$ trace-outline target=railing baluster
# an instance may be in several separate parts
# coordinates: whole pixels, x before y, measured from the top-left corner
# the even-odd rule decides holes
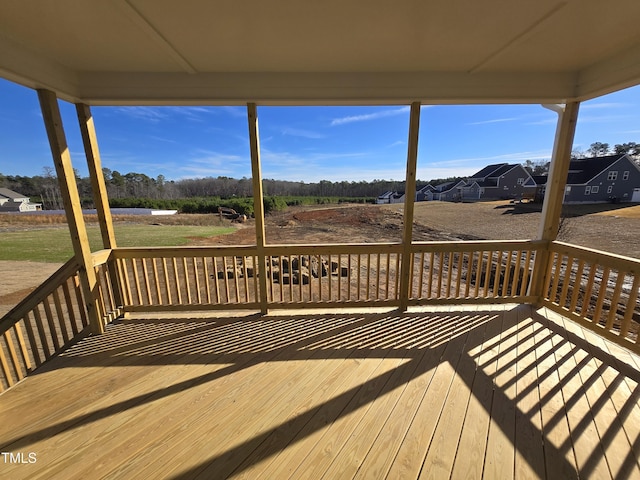
[[[149,279],[149,275],[146,258],[142,258],[141,260],[144,279],[144,283],[147,296],[147,304],[152,305],[153,303]]]
[[[594,323],[600,323],[600,319],[602,312],[604,301],[606,294],[608,285],[608,281],[610,273],[610,267],[605,267],[603,271],[600,287],[593,318]]]
[[[572,286],[572,292],[570,300],[569,311],[571,312],[575,312],[577,305],[577,303],[582,286],[582,280],[584,268],[584,260],[580,259],[577,267],[575,279]]]
[[[53,315],[49,301],[48,297],[44,300],[43,304],[45,312],[45,315],[49,329],[49,337],[52,341],[54,347],[54,351],[50,353],[54,353],[60,349],[60,344],[59,340],[55,326]]]
[[[153,275],[155,287],[156,299],[156,304],[161,305],[163,302],[162,297],[162,293],[160,283],[160,279],[157,264],[157,259],[152,257],[151,262]]]
[[[585,315],[591,303],[593,285],[594,283],[596,271],[597,266],[593,263],[589,263],[589,275],[585,292],[585,296],[581,310],[580,315],[581,317],[585,317]]]
[[[47,340],[41,315],[40,310],[37,306],[34,310],[34,314],[38,333],[43,351],[46,361],[51,357],[51,352],[49,348],[49,344]]]
[[[456,284],[454,298],[459,298],[460,296],[461,284],[461,274],[463,266],[463,261],[465,253],[463,252],[459,252],[458,255],[458,259],[456,275]]]
[[[505,269],[504,280],[502,283],[502,296],[507,297],[511,292],[509,291],[511,275],[511,269],[514,252],[510,250],[505,251],[507,257],[506,260],[506,265]]]
[[[606,323],[606,329],[610,331],[613,327],[617,312],[618,303],[620,299],[621,293],[622,288],[626,272],[617,271],[616,275],[617,275],[616,283],[615,285],[613,294],[610,301],[610,309],[608,317]]]
[[[532,267],[532,251],[530,250],[526,252],[525,263],[525,267],[523,270],[523,274],[522,281],[519,294],[524,297],[528,289],[529,280],[530,274]]]
[[[56,312],[58,323],[61,331],[64,344],[68,343],[71,339],[69,336],[68,331],[66,327],[65,318],[62,307],[58,291],[58,289],[54,289],[53,294],[54,304]],[[101,296],[97,297],[100,301]]]
[[[28,350],[27,349],[20,325],[20,321],[13,325],[14,332],[17,338],[24,366],[27,373],[32,370],[32,365]],[[25,323],[24,319],[21,319],[22,323]]]
[[[210,276],[207,259],[206,257],[200,257],[203,265],[203,272],[205,283],[206,300],[207,304],[211,304],[211,295]],[[254,270],[255,273],[255,267]]]
[[[484,297],[489,298],[490,283],[491,279],[491,274],[493,263],[493,257],[494,251],[487,251],[487,262],[485,274],[484,285],[483,284],[484,290]]]
[[[137,259],[131,259],[132,264],[136,289],[137,298],[138,304],[142,305],[143,303],[142,301],[141,290],[138,271],[137,264]]]
[[[122,259],[117,261],[120,269],[120,275],[124,282],[124,297],[125,295],[124,301],[128,304],[132,304],[133,302],[128,268],[127,267],[127,259]]]
[[[524,277],[521,274],[522,257],[523,253],[522,249],[515,252],[516,256],[516,263],[513,272],[513,277],[511,283],[511,296],[514,297],[518,295],[518,280]],[[525,269],[527,266],[525,263]]]
[[[480,251],[478,254],[478,258],[475,278],[475,282],[474,297],[479,299],[479,291],[481,282],[482,274],[483,261],[484,257],[484,252]]]
[[[192,297],[190,277],[189,269],[188,269],[186,257],[182,257],[182,266],[184,281],[185,290],[187,295],[187,304],[192,304]]]
[[[215,296],[216,300],[216,304],[220,304],[221,302],[220,298],[219,281],[219,273],[217,267],[217,262],[216,257],[212,257],[213,270],[214,274],[214,286],[216,295]]]
[[[447,269],[448,267],[447,276],[447,288],[445,298],[451,298],[451,291],[453,287],[453,265],[455,261],[455,257],[454,252],[450,251],[447,255]]]
[[[244,294],[245,302],[248,303],[249,301],[249,282],[248,278],[247,257],[245,256],[242,257],[243,267],[244,289]],[[255,273],[255,268],[254,270],[254,275]]]
[[[192,264],[194,276],[196,293],[197,303],[198,304],[202,304],[201,288],[200,281],[200,276],[196,257],[192,257]]]
[[[399,287],[400,283],[400,261],[404,262],[404,258],[401,259],[400,255],[402,255],[400,253],[396,253],[396,270],[395,283],[394,300],[398,300],[400,297]]]
[[[40,356],[35,334],[31,320],[28,312],[23,319],[23,320],[31,348],[31,352],[33,356],[35,365],[33,366],[36,367],[42,364],[42,360]],[[32,310],[31,313],[35,316],[35,310]]]
[[[552,302],[555,302],[556,296],[556,289],[552,287],[553,284],[557,285],[559,275],[561,259],[561,255],[552,252],[549,256],[547,268],[546,267],[547,274],[543,291],[544,295],[548,295]]]
[[[4,349],[0,343],[0,367],[3,373],[3,376],[6,380],[8,388],[12,387],[15,383],[13,376],[10,371],[8,363],[4,353]],[[0,380],[0,392],[5,390],[2,383]],[[3,334],[2,338],[6,338]]]
[[[5,340],[13,366],[13,370],[16,376],[18,381],[22,380],[24,378],[24,374],[20,363],[18,359],[17,353],[15,348],[15,344],[11,334],[11,330],[7,330],[3,335]]]
[[[503,251],[497,251],[496,254],[495,273],[494,277],[493,292],[493,298],[496,298],[500,296],[500,286],[501,284],[500,279],[502,275],[502,259]]]

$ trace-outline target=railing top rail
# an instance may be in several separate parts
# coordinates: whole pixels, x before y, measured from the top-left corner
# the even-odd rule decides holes
[[[0,320],[0,336],[10,328],[32,309],[50,294],[64,281],[78,271],[80,267],[74,256],[63,265],[46,280],[41,284],[28,296],[19,303],[4,316]]]
[[[112,249],[103,249],[105,250],[100,250],[92,253],[92,262],[94,267],[106,264],[111,257],[112,253]]]
[[[548,242],[541,240],[478,240],[468,241],[430,241],[412,242],[412,248],[419,250],[426,248],[437,250],[458,251],[497,250],[509,248],[538,249],[544,248]]]
[[[552,252],[559,253],[570,254],[576,257],[582,258],[600,263],[606,266],[610,266],[636,274],[640,274],[640,259],[634,258],[612,253],[567,243],[555,241],[548,247]]]
[[[118,247],[113,250],[112,257],[118,259],[125,258],[153,257],[158,258],[184,257],[213,256],[218,254],[231,255],[236,255],[253,254],[258,248],[254,245],[248,246],[186,246],[164,247]]]

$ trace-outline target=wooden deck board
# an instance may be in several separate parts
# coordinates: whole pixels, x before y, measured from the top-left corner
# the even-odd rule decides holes
[[[207,318],[135,317],[116,322],[101,336],[86,338],[0,396],[0,451],[35,455],[36,463],[0,462],[1,478],[312,478],[565,478],[569,477],[628,478],[640,477],[640,371],[637,357],[554,313],[519,305],[432,308],[406,313],[392,312],[312,314],[301,312],[264,316],[237,314]]]

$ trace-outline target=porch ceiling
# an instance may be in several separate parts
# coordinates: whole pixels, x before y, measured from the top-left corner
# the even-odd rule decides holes
[[[31,87],[51,89],[64,99],[92,104],[235,104],[250,101],[265,104],[371,104],[404,103],[419,100],[425,103],[555,102],[587,99],[640,83],[640,34],[637,29],[640,7],[638,0],[606,2],[599,0],[539,0],[535,2],[447,0],[371,0],[365,4],[352,0],[330,0],[318,2],[247,0],[240,2],[141,0],[31,2],[0,0],[0,76]]]

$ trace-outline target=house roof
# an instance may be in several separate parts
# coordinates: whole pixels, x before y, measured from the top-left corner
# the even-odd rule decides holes
[[[610,168],[617,162],[623,158],[625,154],[614,155],[576,159],[572,159],[570,163],[567,179],[567,185],[582,185],[587,183],[597,176]],[[542,185],[546,184],[548,176],[543,174],[542,176],[535,176],[534,179],[538,185]]]
[[[13,200],[17,200],[28,199],[28,197],[6,188],[0,188],[0,197],[4,197]]]
[[[263,104],[403,104],[418,100],[426,104],[473,103],[560,103],[573,100],[585,100],[640,83],[640,37],[637,33],[640,4],[637,0],[618,0],[603,7],[602,0],[539,0],[535,2],[411,0],[372,0],[365,5],[355,0],[315,2],[252,0],[233,2],[147,0],[103,1],[59,0],[53,2],[0,0],[0,76],[33,88],[48,88],[64,99],[93,105],[198,104],[242,105],[248,101]],[[584,25],[589,25],[589,35],[584,35]]]
[[[468,178],[473,179],[482,179],[490,177],[497,177],[496,172],[502,169],[509,164],[505,163],[502,163],[500,164],[495,164],[489,165],[485,167],[473,175]]]
[[[626,155],[622,154],[620,155],[616,155],[579,159],[572,159],[569,166],[567,181],[567,185],[576,184],[583,184],[587,183],[596,176],[611,167],[616,162]]]

